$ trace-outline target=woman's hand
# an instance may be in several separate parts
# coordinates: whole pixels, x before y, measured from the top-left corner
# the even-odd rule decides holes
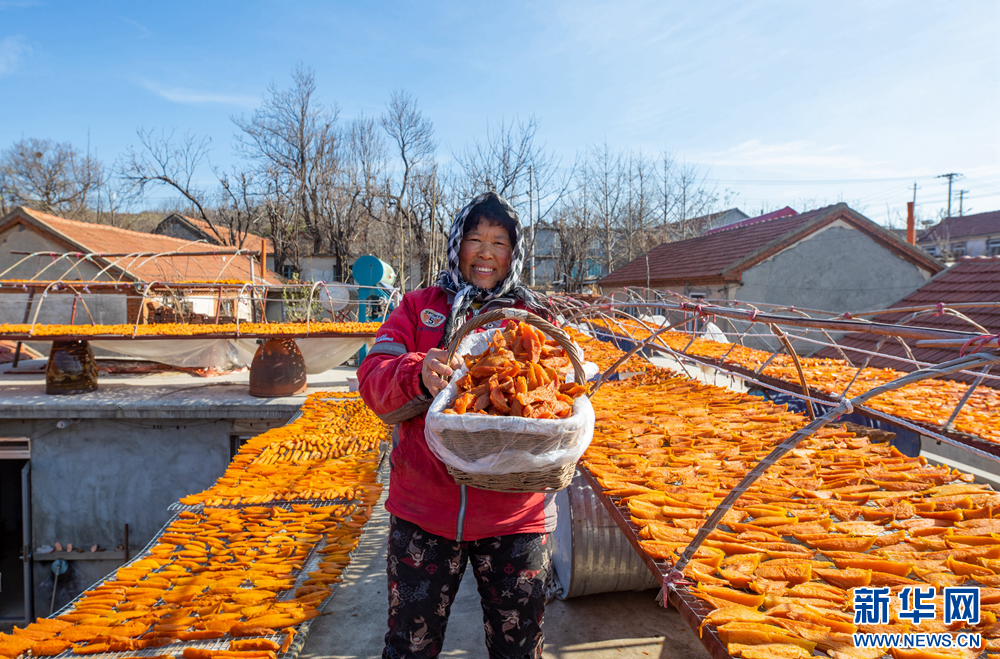
[[[448,385],[448,380],[456,369],[461,367],[462,362],[460,357],[454,356],[449,366],[442,362],[447,358],[447,350],[435,348],[428,350],[422,364],[421,377],[425,386],[432,396],[435,396]]]

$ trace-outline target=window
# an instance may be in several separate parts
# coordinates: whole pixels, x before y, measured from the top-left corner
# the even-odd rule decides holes
[[[989,239],[987,243],[987,255],[992,256],[1000,256],[1000,237]]]
[[[958,259],[966,254],[966,242],[960,243],[952,243],[950,249],[951,254],[953,259]]]
[[[929,246],[924,246],[925,251],[930,255],[933,256],[937,256],[938,254],[938,248],[935,246],[931,245]]]

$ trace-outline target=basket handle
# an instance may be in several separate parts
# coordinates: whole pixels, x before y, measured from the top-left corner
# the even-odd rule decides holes
[[[574,368],[575,374],[575,382],[583,384],[587,381],[579,349],[567,333],[539,316],[523,309],[506,308],[491,311],[475,316],[465,323],[455,334],[449,346],[446,364],[450,364],[462,339],[472,331],[490,323],[500,320],[519,320],[540,330],[545,334],[551,337],[563,349]]]

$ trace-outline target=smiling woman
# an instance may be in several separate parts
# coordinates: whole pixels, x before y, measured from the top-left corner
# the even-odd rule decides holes
[[[511,231],[506,227],[502,218],[484,210],[467,221],[459,252],[459,270],[468,282],[480,288],[491,289],[506,278],[510,270],[513,240]]]
[[[387,563],[390,627],[383,656],[412,658],[439,656],[451,605],[468,562],[472,561],[481,593],[494,593],[482,601],[489,656],[519,657],[540,656],[542,644],[541,623],[551,547],[547,537],[554,525],[554,506],[542,493],[494,492],[458,484],[428,446],[424,436],[424,418],[434,395],[445,387],[460,359],[447,363],[447,344],[469,316],[512,306],[551,317],[542,303],[519,281],[525,253],[522,229],[516,211],[496,193],[490,192],[473,199],[453,220],[448,243],[448,265],[435,286],[407,293],[380,329],[375,344],[357,371],[361,396],[382,420],[396,425],[387,509],[391,514]]]

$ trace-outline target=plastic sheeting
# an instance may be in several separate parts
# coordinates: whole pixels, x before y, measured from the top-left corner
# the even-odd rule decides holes
[[[258,346],[257,339],[174,339],[133,341],[129,340],[92,340],[92,347],[105,349],[120,354],[179,367],[192,368],[211,368],[222,371],[236,370],[250,366]],[[296,342],[303,356],[308,374],[320,373],[344,363],[364,345],[368,339],[355,337],[299,338]]]
[[[707,339],[715,342],[728,344],[730,341],[719,327],[713,322],[710,321],[705,323],[703,337]]]
[[[364,345],[369,342],[373,342],[373,339],[350,337],[336,337],[332,338],[311,338],[297,339],[296,341],[306,363],[306,370],[308,374],[320,373],[343,364]]]

